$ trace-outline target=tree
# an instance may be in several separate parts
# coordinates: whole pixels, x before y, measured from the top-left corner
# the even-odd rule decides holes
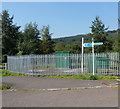
[[[105,52],[113,50],[112,49],[112,42],[108,39],[107,35],[108,36],[107,32],[105,32],[109,29],[107,28],[105,28],[105,26],[99,18],[99,17],[98,15],[92,23],[92,24],[91,28],[90,26],[92,34],[91,35],[94,39],[95,42],[103,42],[103,45],[97,46],[95,46],[95,52]]]
[[[0,19],[0,64],[2,64],[2,19]]]
[[[43,27],[40,31],[40,33],[42,41],[41,44],[42,42],[42,53],[47,54],[55,52],[54,51],[54,43],[51,39],[51,35],[54,33],[50,33],[49,29],[49,25],[47,26],[43,26]]]
[[[3,62],[7,62],[6,61],[5,57],[8,55],[14,55],[18,52],[17,47],[17,45],[19,37],[19,32],[20,34],[19,30],[20,26],[15,26],[17,25],[13,24],[13,17],[14,19],[13,15],[11,18],[7,10],[4,10],[1,15],[2,25],[2,48]]]
[[[117,34],[115,39],[116,39],[114,43],[114,48],[115,52],[119,52],[120,54],[120,16],[118,19],[118,27]]]
[[[63,42],[59,42],[55,44],[55,51],[64,51],[65,49],[65,43]]]
[[[37,28],[37,24],[35,23],[28,23],[30,24],[26,24],[24,31],[21,35],[20,39],[18,40],[20,40],[18,46],[19,53],[17,54],[36,54],[40,53],[39,46],[40,42],[39,31]]]
[[[120,18],[119,16],[118,23],[119,27],[118,28],[118,32],[116,40],[117,38],[117,50],[116,51],[120,53]]]
[[[72,53],[81,53],[81,45],[79,43],[75,42],[74,42],[70,44],[66,44],[65,49],[66,51],[70,51]]]
[[[120,29],[118,29],[117,42],[117,52],[119,52],[120,54]]]

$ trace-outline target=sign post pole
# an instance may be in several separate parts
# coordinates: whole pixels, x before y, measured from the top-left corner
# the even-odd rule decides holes
[[[81,71],[83,74],[83,60],[84,48],[84,44],[83,46],[84,42],[84,38],[82,36],[82,56],[81,67]]]
[[[92,37],[92,47],[93,59],[93,76],[94,74],[94,39]]]
[[[94,39],[92,37],[92,43],[84,43],[84,39],[82,37],[82,57],[81,68],[83,73],[83,48],[86,47],[92,47],[92,49],[93,59],[92,57],[93,61],[92,60],[93,64],[92,62],[93,66],[93,76],[95,73],[95,68],[94,70],[95,66],[95,62],[94,61],[95,61],[94,57],[95,59],[94,54],[94,45],[103,45],[103,42],[100,42],[94,43]]]

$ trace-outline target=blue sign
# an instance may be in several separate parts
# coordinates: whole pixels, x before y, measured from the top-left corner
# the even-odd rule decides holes
[[[103,42],[98,42],[100,43],[94,43],[94,45],[103,45]]]
[[[92,43],[84,43],[83,46],[86,47],[92,47]]]
[[[92,43],[84,43],[83,46],[86,47],[92,47]],[[103,42],[98,42],[100,43],[94,43],[94,45],[103,45]]]

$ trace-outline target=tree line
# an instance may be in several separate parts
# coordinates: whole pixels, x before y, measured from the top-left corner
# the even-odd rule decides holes
[[[45,26],[44,26],[40,29],[38,29],[38,25],[35,23],[29,22],[31,23],[26,24],[24,30],[22,31],[20,31],[21,26],[17,26],[17,25],[13,23],[13,20],[14,16],[10,16],[8,11],[6,10],[5,10],[1,13],[0,18],[1,16],[0,23],[0,28],[1,26],[0,33],[0,37],[2,40],[0,46],[2,49],[2,58],[3,62],[6,62],[6,57],[9,55],[17,55],[36,54],[50,54],[55,52],[56,51],[69,51],[75,53],[81,53],[81,44],[78,42],[67,44],[63,42],[55,43],[52,38],[51,39],[53,33],[50,33],[50,29],[49,25]],[[87,35],[94,37],[94,41],[99,42],[103,42],[104,44],[105,45],[95,47],[95,52],[108,52],[112,51],[119,52],[120,50],[119,46],[120,44],[120,39],[119,34],[116,35],[114,41],[112,40],[108,37],[108,33],[106,31],[108,30],[102,22],[99,17],[98,15],[92,23],[91,27],[91,33]],[[88,48],[84,51],[88,52],[92,49],[90,48]],[[86,40],[91,41],[91,37]],[[118,33],[120,32],[118,29]]]
[[[98,46],[94,46],[95,48],[95,53],[108,52],[120,52],[120,29],[111,31],[108,31],[109,28],[104,26],[106,25],[101,21],[99,16],[98,15],[92,23],[90,27],[91,31],[91,33],[83,35],[78,35],[69,37],[54,39],[54,40],[56,43],[55,50],[60,51],[62,50],[67,51],[65,50],[70,51],[74,53],[81,53],[81,49],[82,37],[84,37],[84,43],[91,43],[92,41],[92,37],[94,38],[94,42],[103,42],[103,45]],[[86,47],[84,50],[85,53],[90,53],[92,52],[92,48],[90,47]]]
[[[7,10],[4,10],[1,15],[2,35],[2,58],[3,62],[6,61],[6,56],[11,55],[18,55],[35,54],[46,54],[53,53],[54,51],[54,43],[51,38],[52,33],[49,32],[49,25],[47,26],[43,26],[39,31],[38,26],[36,23],[29,22],[31,23],[26,24],[24,30],[22,31],[20,31],[20,26],[13,24],[13,15],[11,18]]]

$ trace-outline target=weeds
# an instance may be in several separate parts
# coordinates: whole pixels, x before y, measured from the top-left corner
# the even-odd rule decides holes
[[[11,88],[11,86],[9,85],[2,85],[1,87],[0,85],[0,90],[6,90]]]
[[[27,76],[25,74],[21,73],[16,73],[5,70],[1,70],[0,76]]]
[[[118,79],[118,76],[106,75],[85,75],[81,74],[83,75],[58,75],[48,76],[50,75],[40,76],[39,74],[39,77],[43,77],[56,78],[70,79],[74,79],[85,80],[110,80],[114,81]]]

